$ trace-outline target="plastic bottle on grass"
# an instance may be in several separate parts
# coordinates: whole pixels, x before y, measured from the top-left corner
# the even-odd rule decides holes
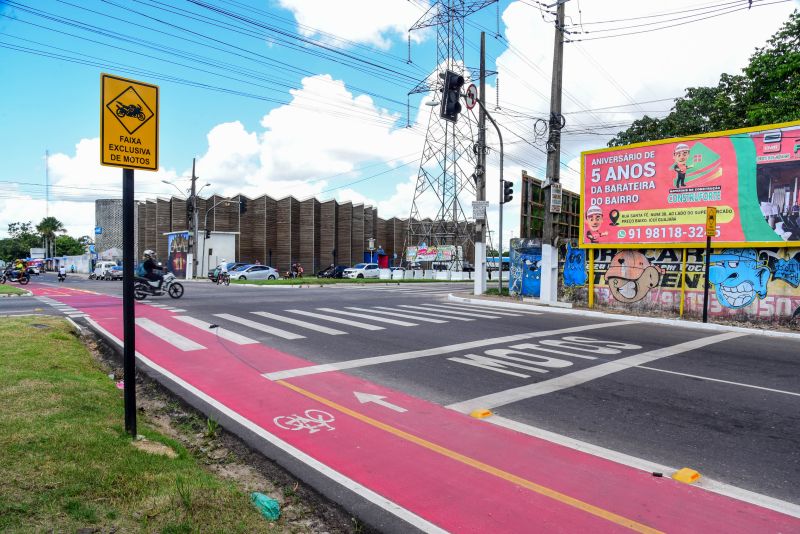
[[[266,519],[273,521],[278,520],[280,516],[280,507],[278,502],[270,497],[259,492],[253,492],[250,496],[251,501]]]

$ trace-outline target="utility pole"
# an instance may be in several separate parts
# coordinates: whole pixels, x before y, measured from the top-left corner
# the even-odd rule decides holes
[[[485,125],[485,32],[481,32],[479,96],[480,103],[479,110],[477,156],[477,166],[475,174],[476,180],[476,201],[486,201],[486,166]],[[484,219],[476,222],[474,281],[474,295],[480,295],[486,291],[486,215]]]
[[[557,297],[557,267],[558,263],[557,250],[553,247],[555,243],[554,218],[551,212],[551,184],[556,184],[560,182],[560,132],[563,125],[561,111],[562,89],[564,24],[565,14],[565,3],[569,0],[558,0],[557,15],[554,43],[553,70],[551,84],[551,99],[549,125],[549,135],[547,145],[547,174],[545,183],[542,252],[542,279],[540,299],[545,302],[555,301]]]
[[[195,158],[193,158],[192,174],[191,181],[191,195],[189,200],[192,206],[192,219],[191,223],[193,234],[189,249],[193,259],[192,264],[192,276],[196,278],[198,276],[197,272],[198,260],[196,252],[197,251],[198,229],[198,208],[196,186],[197,177],[195,173]]]

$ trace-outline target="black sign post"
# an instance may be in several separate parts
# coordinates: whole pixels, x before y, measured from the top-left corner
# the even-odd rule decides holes
[[[135,320],[134,297],[134,271],[135,267],[134,248],[134,170],[125,168],[123,172],[123,200],[122,204],[123,248],[123,331],[124,397],[125,425],[126,431],[135,439],[137,435],[137,428],[135,380]]]
[[[706,237],[705,264],[704,290],[703,313],[703,323],[707,323],[708,317],[708,304],[709,282],[710,259],[711,249],[711,239],[716,233],[716,223],[717,209],[714,207],[706,207]]]

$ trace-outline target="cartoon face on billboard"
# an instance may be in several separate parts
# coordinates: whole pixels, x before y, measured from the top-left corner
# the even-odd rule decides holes
[[[621,302],[628,303],[637,302],[643,299],[653,287],[658,286],[662,272],[660,268],[652,265],[642,253],[634,250],[621,250],[611,260],[610,266],[605,275],[608,286],[614,298]]]
[[[767,286],[771,272],[768,266],[759,261],[756,250],[750,249],[725,249],[720,253],[710,255],[709,282],[715,286],[717,298],[723,306],[736,309],[747,306],[753,302],[756,297],[763,298],[767,296]]]

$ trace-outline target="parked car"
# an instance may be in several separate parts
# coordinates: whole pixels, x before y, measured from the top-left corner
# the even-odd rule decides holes
[[[107,271],[106,278],[112,280],[121,280],[123,277],[123,266],[115,266]]]
[[[390,270],[392,272],[398,271],[403,272],[406,270],[405,268],[401,267],[391,267]]]
[[[108,276],[108,272],[114,267],[118,265],[112,261],[100,261],[96,263],[95,268],[93,272],[94,278],[99,280],[104,279]]]
[[[344,272],[348,267],[343,265],[339,265],[337,266],[331,266],[324,269],[318,272],[317,275],[318,278],[342,278]]]
[[[227,265],[227,269],[229,273],[241,267],[251,265],[245,262],[229,262],[225,265]],[[218,266],[214,265],[208,272],[208,277],[212,282],[216,283],[217,279],[216,280],[215,272]]]
[[[346,278],[379,278],[379,267],[377,263],[357,263],[354,267],[345,269],[343,275]]]
[[[232,271],[229,271],[230,279],[233,280],[274,280],[279,278],[279,271],[271,267],[264,265],[244,265]]]

